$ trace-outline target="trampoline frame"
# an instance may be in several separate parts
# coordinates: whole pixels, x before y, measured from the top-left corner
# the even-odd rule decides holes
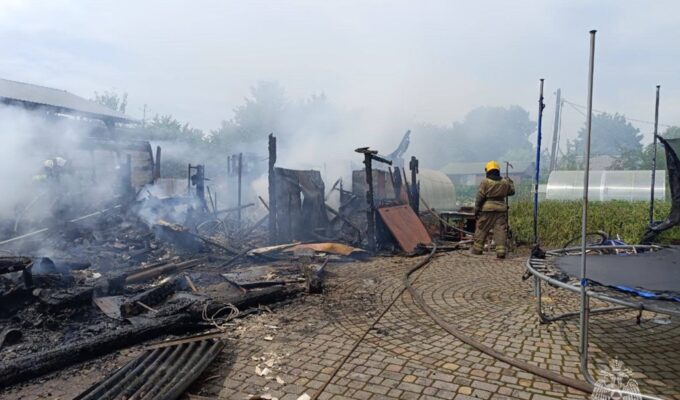
[[[540,271],[536,268],[546,264],[546,259],[531,258],[527,260],[526,266],[529,273],[533,275],[534,293],[536,300],[536,308],[540,323],[545,324],[573,317],[579,316],[583,313],[584,317],[579,322],[579,328],[581,339],[581,348],[579,349],[580,369],[587,381],[594,385],[595,380],[588,370],[588,330],[590,314],[595,314],[613,312],[630,309],[635,309],[641,311],[648,311],[666,315],[680,317],[680,309],[673,309],[664,307],[656,303],[667,302],[663,300],[632,300],[635,296],[624,292],[631,300],[623,300],[588,288],[588,280],[585,281],[585,290],[581,286],[584,282],[576,285],[563,282],[551,277]],[[562,289],[581,295],[581,311],[564,313],[559,315],[553,316],[546,315],[543,311],[541,283],[542,281]],[[609,250],[660,250],[662,246],[652,245],[595,245],[586,247],[586,251]],[[571,247],[558,250],[547,251],[546,256],[556,257],[564,255],[569,252],[580,251],[582,247]],[[594,298],[614,305],[609,307],[590,309],[590,298]],[[648,396],[642,395],[642,398],[655,398]]]

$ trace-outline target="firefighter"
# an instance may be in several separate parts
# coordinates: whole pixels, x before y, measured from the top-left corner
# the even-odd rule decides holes
[[[492,160],[487,163],[485,167],[486,176],[481,182],[476,196],[475,205],[475,215],[477,220],[473,246],[471,250],[472,254],[479,255],[483,253],[484,244],[489,233],[493,228],[493,236],[495,241],[497,258],[502,259],[506,257],[507,227],[507,207],[505,203],[506,196],[511,196],[515,194],[514,183],[509,177],[503,178],[500,174],[500,167],[498,163]]]
[[[70,207],[71,200],[69,197],[69,183],[68,179],[72,176],[72,171],[67,160],[61,157],[55,157],[44,161],[41,173],[33,176],[33,181],[40,184],[44,189],[40,196],[47,195],[51,203],[51,210],[52,216],[60,219],[64,219]]]

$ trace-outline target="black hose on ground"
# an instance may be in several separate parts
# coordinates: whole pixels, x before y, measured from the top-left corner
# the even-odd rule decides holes
[[[404,277],[404,286],[398,294],[374,321],[356,342],[323,384],[312,397],[312,400],[317,400],[361,343],[375,327],[382,318],[391,308],[406,290],[408,290],[417,306],[429,316],[440,327],[464,343],[492,357],[515,367],[544,378],[587,393],[592,393],[594,387],[587,382],[581,380],[569,378],[556,373],[516,359],[487,346],[475,339],[466,335],[438,316],[432,308],[428,306],[420,294],[416,292],[412,285],[419,275],[411,280],[412,275],[430,263],[437,250],[436,244],[434,244],[429,254],[406,273]]]
[[[375,327],[382,318],[391,308],[407,289],[405,285],[389,304],[366,330],[363,334],[354,344],[350,351],[343,358],[337,367],[333,371],[325,382],[317,391],[312,398],[312,400],[317,400],[327,387],[332,381],[340,370],[345,364],[349,358],[356,350],[360,344]],[[416,265],[413,269],[409,271],[409,275],[416,270],[428,264],[434,255],[437,249],[436,243],[434,244],[429,254]]]
[[[544,378],[591,394],[593,390],[593,385],[585,381],[566,377],[549,370],[516,359],[496,350],[465,334],[441,318],[436,313],[431,307],[427,305],[422,296],[413,288],[412,284],[415,280],[410,279],[411,275],[428,264],[434,254],[434,250],[424,261],[419,263],[406,273],[404,280],[404,287],[408,290],[417,306],[423,311],[438,325],[459,340],[492,357],[515,367]]]

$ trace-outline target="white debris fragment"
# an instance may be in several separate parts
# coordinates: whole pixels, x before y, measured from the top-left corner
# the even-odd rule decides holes
[[[276,376],[276,382],[280,385],[285,385],[286,382],[281,378],[278,376]]]
[[[272,341],[273,339],[273,337],[269,335],[268,335],[263,338],[263,339],[267,341]]]
[[[304,394],[298,397],[297,400],[311,400],[311,397],[306,393],[304,393]]]
[[[258,366],[256,366],[256,374],[259,376],[267,376],[272,371],[268,368],[260,369],[260,367]]]

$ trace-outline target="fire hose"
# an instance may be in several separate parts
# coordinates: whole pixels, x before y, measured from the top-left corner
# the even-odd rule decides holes
[[[515,367],[544,378],[587,393],[593,393],[593,385],[585,381],[566,377],[554,372],[511,357],[488,346],[462,332],[439,316],[425,301],[420,293],[414,289],[413,284],[422,273],[422,269],[429,264],[437,250],[436,243],[427,256],[406,272],[404,276],[402,289],[364,332],[319,389],[311,399],[317,400],[360,344],[368,335],[407,289],[416,305],[424,312],[439,326],[457,339],[491,357]],[[421,272],[411,280],[411,278],[417,271]],[[464,244],[469,242],[460,242]]]

